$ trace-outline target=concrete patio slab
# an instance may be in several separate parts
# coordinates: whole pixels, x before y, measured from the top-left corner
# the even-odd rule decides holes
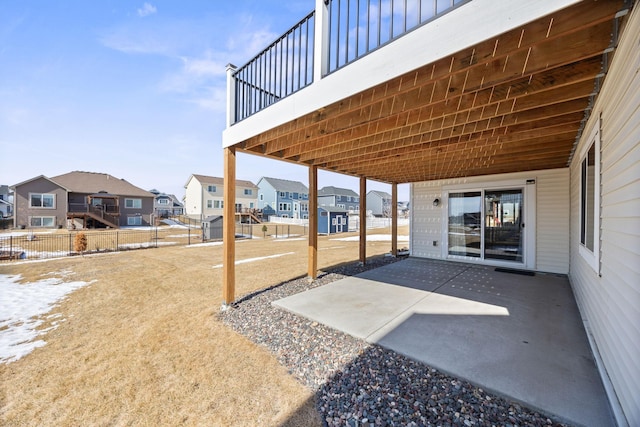
[[[565,277],[541,274],[530,276],[497,272],[491,267],[411,258],[274,302],[277,306],[398,352],[442,371],[576,424],[590,426],[615,425],[611,412],[568,281]]]

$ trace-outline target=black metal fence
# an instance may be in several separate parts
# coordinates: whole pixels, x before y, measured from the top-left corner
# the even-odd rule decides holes
[[[45,259],[96,253],[141,249],[177,245],[189,245],[213,241],[217,239],[205,240],[203,234],[201,226],[197,227],[188,226],[184,228],[168,227],[155,227],[138,230],[133,229],[117,230],[83,231],[44,231],[40,232],[30,231],[0,235],[0,262],[30,259]],[[253,238],[253,227],[248,224],[236,224],[236,238]],[[86,246],[85,250],[79,250],[75,243],[76,235],[84,233],[86,240]]]

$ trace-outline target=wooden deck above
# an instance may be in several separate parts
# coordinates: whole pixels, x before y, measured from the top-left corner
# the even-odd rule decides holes
[[[234,145],[239,150],[383,182],[404,183],[447,178],[565,167],[571,158],[573,149],[613,54],[618,29],[624,24],[620,11],[626,7],[624,1],[597,1],[587,0],[449,56],[259,134]],[[429,49],[429,43],[443,43],[447,40],[426,41],[415,49]]]

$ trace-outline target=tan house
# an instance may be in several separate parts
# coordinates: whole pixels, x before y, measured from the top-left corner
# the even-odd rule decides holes
[[[198,219],[203,219],[212,216],[223,215],[224,198],[223,200],[224,179],[219,177],[192,174],[184,185],[185,191],[184,207],[186,215]],[[253,212],[257,209],[258,192],[258,187],[250,181],[236,180],[236,199],[234,207],[234,213],[238,214],[242,213],[249,214]]]
[[[308,275],[317,276],[317,172],[319,168],[360,178],[361,217],[366,211],[367,178],[391,184],[392,207],[397,204],[397,184],[411,183],[410,256],[568,275],[613,412],[619,425],[640,426],[640,267],[640,11],[634,1],[520,0],[456,0],[417,10],[397,1],[398,9],[379,14],[378,2],[363,2],[359,14],[348,9],[350,2],[315,0],[315,10],[243,67],[227,66],[228,92],[227,127],[223,133],[225,182],[234,182],[237,150],[308,166],[310,207]],[[235,298],[235,250],[232,227],[225,227],[223,302],[229,305]],[[392,210],[392,252],[396,254],[397,214]],[[366,233],[360,230],[360,261],[366,263]],[[231,187],[224,200],[232,204],[235,193]],[[284,58],[277,54],[284,49],[292,53]]]
[[[22,228],[61,228],[65,227],[86,228],[96,228],[151,225],[152,221],[154,195],[126,181],[104,173],[74,171],[69,173],[49,178],[41,175],[12,186],[15,193],[15,205],[14,226]]]

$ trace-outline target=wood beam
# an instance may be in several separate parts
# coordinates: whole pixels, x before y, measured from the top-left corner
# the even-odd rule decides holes
[[[223,201],[224,205],[223,212],[223,280],[222,287],[223,307],[228,306],[234,302],[235,298],[235,213],[236,153],[234,147],[224,148],[224,178]]]
[[[391,218],[391,241],[392,243],[391,252],[394,257],[397,257],[398,253],[398,247],[397,243],[398,233],[398,212],[397,205],[398,207],[397,186],[397,182],[392,183]]]
[[[366,212],[367,208],[366,199],[366,187],[367,189],[366,181],[366,177],[362,176],[360,179],[360,209],[359,213],[360,225],[359,256],[360,263],[365,266],[366,262],[366,245],[367,223],[367,216]]]
[[[318,214],[317,183],[317,166],[309,166],[309,230],[308,253],[308,277],[313,280],[317,278],[317,269],[318,235]]]

